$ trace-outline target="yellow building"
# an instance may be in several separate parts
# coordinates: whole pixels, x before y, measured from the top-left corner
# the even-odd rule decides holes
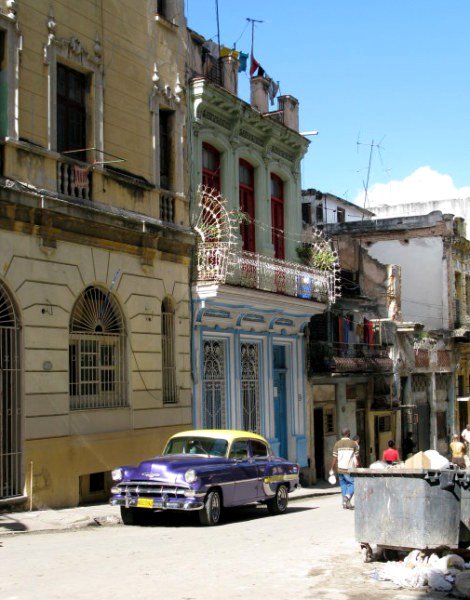
[[[109,470],[121,463],[132,463],[160,451],[168,435],[191,425],[190,329],[188,281],[192,239],[189,227],[186,168],[184,163],[185,121],[184,77],[186,28],[182,1],[129,0],[0,0],[0,132],[1,138],[0,219],[0,503],[26,502],[30,507],[58,507],[106,497]]]

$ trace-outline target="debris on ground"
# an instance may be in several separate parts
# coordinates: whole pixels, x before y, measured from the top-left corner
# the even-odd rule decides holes
[[[440,558],[436,553],[427,556],[418,550],[413,550],[401,561],[389,561],[371,573],[371,577],[380,581],[390,581],[400,587],[407,588],[430,588],[435,591],[446,592],[452,592],[462,598],[470,598],[470,562],[466,564],[463,558],[455,554],[449,554]]]

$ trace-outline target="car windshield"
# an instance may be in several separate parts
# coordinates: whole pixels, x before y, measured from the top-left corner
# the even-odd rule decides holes
[[[228,443],[225,439],[219,438],[208,438],[196,436],[188,437],[178,437],[170,439],[164,451],[164,455],[185,454],[194,454],[210,456],[225,456],[227,451]]]

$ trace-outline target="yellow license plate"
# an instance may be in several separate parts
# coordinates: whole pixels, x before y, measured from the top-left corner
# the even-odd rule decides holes
[[[149,508],[149,509],[153,508],[153,499],[141,498],[140,497],[137,501],[137,507],[142,508]]]

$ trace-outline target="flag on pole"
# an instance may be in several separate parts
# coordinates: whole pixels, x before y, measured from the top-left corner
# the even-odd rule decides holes
[[[244,53],[245,52],[240,52],[239,59],[239,67],[238,71],[241,72],[246,72],[247,68],[247,64],[248,54]]]
[[[256,70],[260,67],[260,63],[255,59],[253,54],[251,54],[251,60],[250,73],[250,77],[254,77],[253,76]]]

